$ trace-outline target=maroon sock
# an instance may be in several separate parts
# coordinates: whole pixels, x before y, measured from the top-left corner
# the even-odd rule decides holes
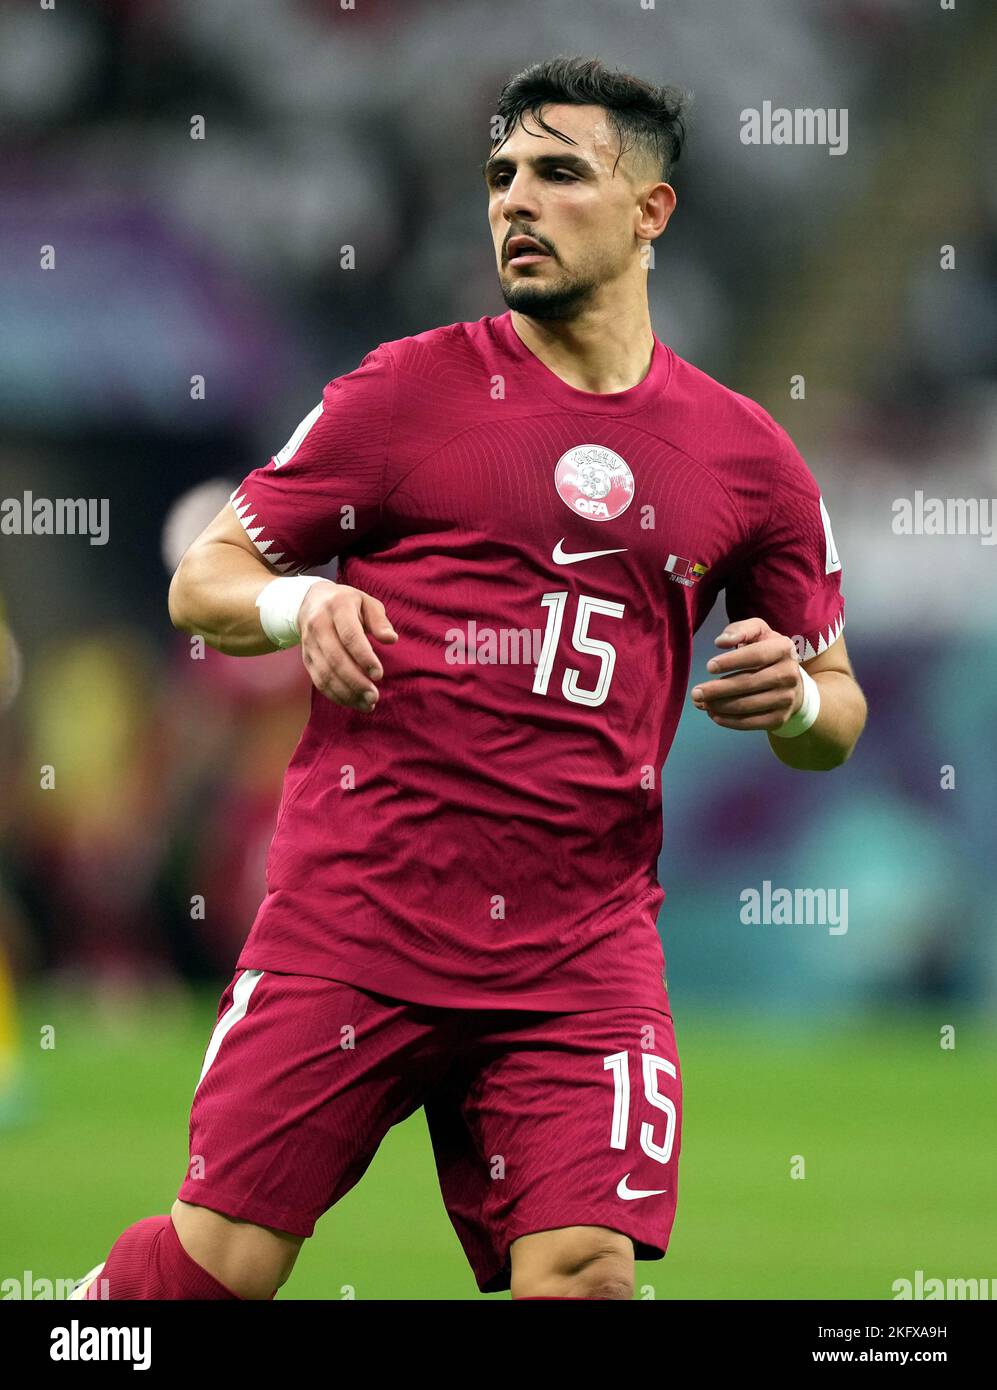
[[[143,1219],[126,1229],[112,1246],[103,1268],[88,1290],[86,1298],[95,1301],[105,1298],[113,1300],[230,1300],[239,1298],[192,1259],[183,1248],[169,1214]]]
[[[514,1301],[586,1301],[583,1296],[518,1296]]]

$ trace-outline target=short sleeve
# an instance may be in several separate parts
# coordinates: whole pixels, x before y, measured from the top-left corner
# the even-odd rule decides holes
[[[321,401],[299,424],[285,445],[264,465],[251,472],[234,491],[230,501],[245,530],[266,561],[279,573],[291,573],[326,564],[376,524],[384,495],[387,445],[390,434],[394,387],[394,366],[389,347],[382,345],[368,354],[356,369],[327,383]]]
[[[816,480],[784,430],[777,464],[768,516],[726,584],[726,610],[730,621],[761,616],[773,630],[793,638],[801,662],[824,652],[837,638],[844,628],[844,600],[841,590],[841,565],[832,534],[830,519]]]

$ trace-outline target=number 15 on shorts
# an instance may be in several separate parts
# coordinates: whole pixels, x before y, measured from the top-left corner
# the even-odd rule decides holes
[[[641,1150],[649,1157],[666,1165],[672,1156],[677,1124],[676,1108],[672,1099],[660,1090],[659,1081],[663,1074],[677,1080],[676,1066],[665,1058],[644,1052],[640,1054],[642,1083],[644,1096],[650,1105],[661,1112],[664,1118],[658,1127],[664,1130],[657,1138],[655,1132],[656,1126],[649,1121],[641,1123],[639,1138]],[[610,1147],[622,1150],[626,1148],[629,1123],[631,1097],[630,1058],[628,1052],[618,1052],[603,1058],[603,1069],[612,1071],[614,1084],[614,1103]]]

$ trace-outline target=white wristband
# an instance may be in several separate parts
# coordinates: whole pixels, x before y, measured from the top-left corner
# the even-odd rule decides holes
[[[313,584],[321,581],[321,576],[302,575],[277,578],[266,584],[256,599],[256,605],[260,612],[260,623],[266,635],[275,646],[282,649],[295,645],[300,641],[298,615],[304,595]]]
[[[802,704],[788,722],[779,728],[768,731],[777,737],[788,738],[796,737],[807,731],[817,719],[820,707],[820,693],[818,683],[801,666],[800,673],[802,678],[804,691]]]

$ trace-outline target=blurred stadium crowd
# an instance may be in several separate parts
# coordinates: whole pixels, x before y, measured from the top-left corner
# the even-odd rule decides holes
[[[357,0],[353,11],[329,0],[60,0],[55,10],[0,3],[0,417],[3,496],[108,497],[111,538],[0,537],[2,809],[0,813],[0,941],[19,971],[115,983],[227,976],[256,909],[281,776],[307,711],[308,685],[296,651],[247,662],[191,651],[167,621],[166,583],[179,554],[246,472],[281,446],[330,378],[352,369],[373,345],[438,325],[502,312],[479,171],[498,87],[526,63],[561,52],[585,53],[694,93],[689,144],[675,177],[680,209],[657,249],[650,287],[654,330],[682,356],[763,404],[788,428],[821,484],[842,558],[848,646],[872,711],[863,743],[847,767],[819,781],[780,768],[765,745],[685,716],[665,774],[664,937],[672,994],[792,1008],[936,997],[996,1005],[993,719],[997,678],[994,551],[973,536],[897,537],[891,503],[912,493],[983,498],[997,495],[997,114],[992,99],[997,20],[993,7],[961,0],[955,14],[897,0],[670,0],[647,10],[636,1]],[[763,881],[849,887],[849,934],[739,923],[738,893]],[[742,145],[738,113],[767,99],[788,106],[849,108],[850,151]],[[718,609],[700,632],[700,664],[725,619]],[[55,247],[55,269],[39,271],[41,246]],[[940,270],[941,246],[955,246],[955,270]],[[794,374],[806,377],[805,400],[789,395]],[[41,790],[42,767],[56,768],[56,788]],[[956,787],[940,788],[944,764],[955,767]],[[204,116],[204,140],[190,139],[193,116]]]

